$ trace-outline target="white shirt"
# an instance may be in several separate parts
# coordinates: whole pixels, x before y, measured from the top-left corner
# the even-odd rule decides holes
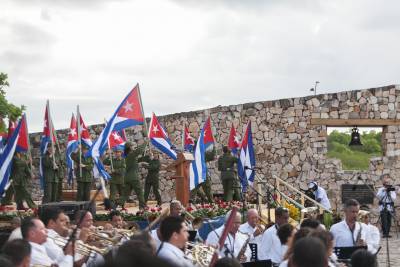
[[[157,252],[160,246],[161,242],[161,241],[158,236],[157,233],[157,229],[155,229],[150,232],[150,233],[156,244],[156,250]]]
[[[360,222],[356,222],[354,231],[352,233],[351,231],[345,220],[335,224],[330,228],[330,232],[333,234],[334,238],[334,247],[349,247],[356,246],[355,243],[359,234],[361,239],[366,240],[367,229]]]
[[[386,192],[386,188],[382,187],[378,189],[377,195],[376,195],[380,202],[387,203],[394,202],[396,198],[396,194],[395,191]],[[386,206],[389,211],[393,211],[393,205],[386,205]],[[384,208],[384,204],[380,204],[379,207],[379,211],[382,211]],[[388,197],[385,196],[390,196],[390,198]]]
[[[175,246],[165,241],[162,245],[161,249],[158,254],[159,257],[177,266],[182,267],[191,267],[193,266],[192,262],[188,259],[182,250]]]
[[[228,234],[226,239],[225,240],[224,247],[220,248],[220,253],[218,254],[222,257],[226,257],[225,256],[228,251],[231,252],[227,254],[227,257],[232,257],[231,253],[235,257],[237,257],[248,238],[249,237],[245,235],[238,232],[234,236],[229,233]],[[213,246],[218,245],[219,241],[219,239],[221,236],[225,226],[223,225],[214,231],[210,232],[207,237],[206,244],[213,245]],[[246,261],[249,261],[251,257],[251,251],[249,246],[247,245],[244,255],[246,256]]]
[[[261,246],[258,250],[258,259],[261,260],[270,260],[274,263],[278,263],[282,262],[282,261],[287,249],[287,245],[282,245],[278,236],[277,233],[278,226],[275,224],[266,230],[262,236],[261,242]]]
[[[21,229],[22,228],[18,227],[14,229],[11,233],[8,239],[8,241],[11,241],[17,239],[23,239]]]
[[[257,252],[260,248],[262,236],[262,234],[257,235],[259,236],[254,237],[254,233],[257,229],[256,227],[254,228],[247,222],[246,222],[239,227],[239,231],[242,233],[243,233],[247,234],[251,236],[249,243],[256,244],[257,246]]]
[[[36,243],[30,242],[29,242],[31,246],[31,257],[30,266],[38,265],[49,266],[53,264],[57,264],[56,261],[51,259],[47,254],[46,250],[44,246]]]
[[[371,224],[363,224],[366,230],[366,237],[365,242],[366,242],[368,247],[368,251],[369,251],[374,254],[376,253],[380,246],[380,234],[379,229],[375,226]]]
[[[59,266],[60,267],[72,267],[73,265],[73,257],[70,255],[65,255],[61,247],[57,245],[56,244],[53,240],[52,238],[62,238],[60,235],[53,230],[52,229],[48,229],[48,236],[47,240],[43,245],[45,248],[48,255],[52,260],[56,261]]]
[[[321,205],[325,207],[325,209],[330,210],[331,208],[330,202],[327,196],[326,190],[321,187],[319,185],[317,189],[314,193],[315,197],[316,200],[321,199],[320,202]]]

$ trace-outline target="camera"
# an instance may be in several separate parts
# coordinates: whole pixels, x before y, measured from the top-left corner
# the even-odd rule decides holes
[[[391,185],[388,185],[387,187],[386,185],[386,191],[389,192],[397,190]]]

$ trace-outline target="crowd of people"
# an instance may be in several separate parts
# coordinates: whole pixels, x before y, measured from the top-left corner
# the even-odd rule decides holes
[[[77,211],[73,225],[68,217],[62,210],[54,207],[48,208],[37,217],[23,219],[20,226],[16,227],[9,240],[2,249],[0,260],[1,266],[79,266],[116,266],[120,267],[131,266],[174,266],[181,267],[202,266],[193,251],[197,243],[189,242],[189,231],[193,229],[193,224],[184,216],[185,212],[179,201],[174,200],[170,204],[168,216],[160,218],[159,223],[150,224],[156,228],[139,231],[135,224],[130,231],[123,227],[132,227],[131,222],[125,222],[119,212],[115,210],[110,213],[110,223],[100,228],[94,226],[92,213],[85,210]],[[214,252],[219,256],[214,266],[239,266],[248,262],[260,262],[259,266],[308,267],[345,266],[334,252],[334,248],[342,247],[346,248],[353,247],[358,248],[347,261],[352,266],[375,267],[380,236],[377,228],[369,223],[369,213],[361,210],[357,200],[351,199],[344,204],[344,220],[334,224],[328,232],[322,223],[311,216],[305,219],[296,227],[289,223],[289,213],[287,209],[279,207],[274,210],[275,223],[268,225],[262,225],[257,210],[249,209],[245,214],[246,222],[242,222],[241,213],[231,211],[226,214],[225,223],[218,228],[211,230],[204,242],[199,243],[208,248],[208,254],[204,251],[205,262],[210,263]]]

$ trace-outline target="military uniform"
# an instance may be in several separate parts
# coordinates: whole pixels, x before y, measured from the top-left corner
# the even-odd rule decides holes
[[[63,183],[65,175],[66,171],[65,173],[66,166],[65,162],[61,156],[61,154],[60,153],[56,153],[56,163],[58,167],[57,174],[58,178],[57,193],[56,200],[57,202],[62,200],[62,195]]]
[[[159,176],[160,166],[161,168],[160,160],[156,159],[152,159],[148,156],[147,156],[143,158],[143,161],[147,162],[149,164],[145,167],[148,169],[148,173],[145,179],[145,181],[144,202],[147,203],[148,198],[151,188],[153,188],[153,194],[155,195],[158,205],[162,204],[161,196],[159,192]]]
[[[143,189],[139,179],[138,172],[138,167],[139,169],[138,162],[144,160],[138,157],[143,154],[146,144],[143,144],[136,149],[131,151],[126,157],[126,170],[124,188],[124,192],[123,203],[125,203],[128,199],[133,189],[138,198],[140,207],[143,208],[145,205],[143,193]]]
[[[16,156],[14,156],[12,165],[10,178],[13,182],[10,188],[12,188],[15,193],[15,201],[17,205],[17,209],[24,209],[23,201],[25,200],[29,208],[36,208],[36,204],[33,201],[29,192],[28,191],[28,187],[30,187],[31,171],[27,161]]]
[[[118,204],[122,204],[123,200],[123,196],[124,178],[126,169],[125,160],[124,158],[114,158],[112,159],[113,167],[113,171],[111,172],[110,189],[110,200],[114,203],[118,202],[117,201],[116,194],[118,193],[119,195]],[[106,166],[111,164],[110,159],[106,159],[105,162]]]
[[[74,153],[70,155],[72,159],[73,159],[76,164],[77,168],[76,167],[77,187],[77,195],[76,197],[77,201],[89,201],[90,199],[90,192],[92,185],[93,177],[92,173],[93,167],[93,159],[90,157],[85,157],[82,153],[81,158],[81,164],[85,166],[81,168],[82,170],[82,175],[80,175],[79,159],[79,155],[78,153]]]
[[[43,173],[44,179],[44,194],[43,198],[42,203],[54,202],[57,200],[58,186],[58,181],[59,181],[57,168],[54,168],[53,161],[53,159],[47,151],[46,153],[42,159]]]
[[[196,188],[192,190],[192,197],[194,200],[198,194],[199,196],[204,203],[207,198],[208,203],[212,203],[213,201],[212,188],[211,190],[212,183],[211,178],[208,171],[207,170],[207,174],[205,182],[199,184]],[[212,151],[206,151],[205,155],[205,159],[206,163],[214,160],[215,159],[215,155],[216,153],[214,147]]]
[[[218,169],[221,173],[221,179],[223,187],[224,193],[224,197],[225,201],[231,201],[233,197],[235,184],[235,180],[237,180],[235,171],[234,166],[237,162],[237,158],[231,155],[229,151],[218,158]]]

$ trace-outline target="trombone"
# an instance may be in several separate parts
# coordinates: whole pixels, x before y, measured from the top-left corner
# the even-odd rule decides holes
[[[91,256],[93,252],[100,253],[98,254],[105,255],[108,251],[108,249],[107,248],[103,248],[103,249],[88,245],[79,240],[77,240],[76,243],[76,252],[81,255],[90,257]],[[53,240],[56,245],[62,248],[66,245],[67,241],[65,238],[59,237],[53,237],[47,236],[52,240]]]

